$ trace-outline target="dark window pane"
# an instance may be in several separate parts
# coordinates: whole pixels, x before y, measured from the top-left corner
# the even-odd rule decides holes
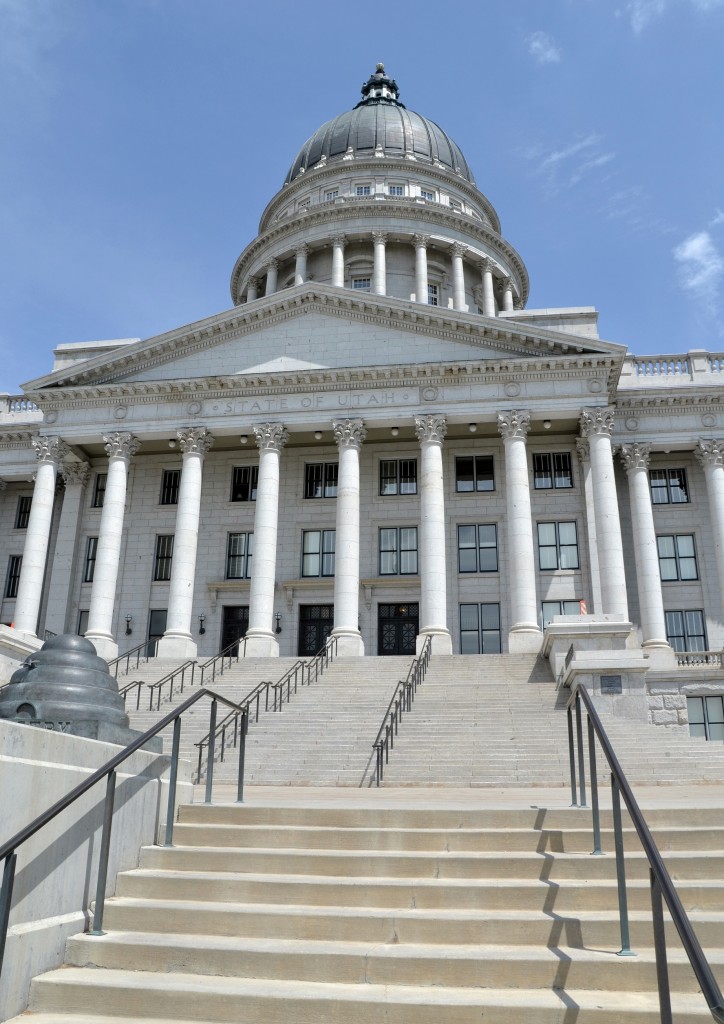
[[[670,499],[672,503],[685,503],[689,501],[688,490],[685,470],[683,469],[669,469],[668,473],[669,477]]]
[[[21,496],[18,500],[15,523],[15,529],[26,529],[28,525],[32,502],[32,496]]]
[[[97,473],[95,479],[92,506],[98,508],[103,507],[107,478],[107,473]]]
[[[465,456],[456,458],[456,490],[459,492],[472,492],[474,488],[474,458]]]
[[[258,474],[258,466],[242,466],[238,467],[233,467],[232,474],[231,501],[236,502],[240,502],[255,501],[257,496]]]
[[[167,505],[178,503],[178,496],[180,481],[180,470],[163,470],[160,504]]]
[[[494,491],[494,465],[492,456],[475,456],[476,491]]]
[[[556,488],[569,488],[573,486],[571,463],[570,453],[553,453],[554,475],[554,483]]]
[[[534,484],[535,489],[544,489],[551,488],[553,484],[551,465],[551,458],[550,454],[533,454]]]

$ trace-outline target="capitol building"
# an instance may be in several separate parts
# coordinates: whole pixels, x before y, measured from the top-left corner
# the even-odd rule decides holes
[[[151,338],[59,345],[49,374],[26,383],[23,396],[5,396],[0,414],[1,611],[0,644],[5,659],[21,660],[50,633],[84,633],[107,660],[148,639],[168,659],[208,658],[245,637],[239,654],[256,657],[311,655],[333,634],[341,656],[412,654],[431,636],[433,655],[539,651],[549,622],[562,614],[631,624],[627,645],[686,684],[692,665],[718,666],[724,639],[724,355],[698,350],[676,355],[632,356],[624,346],[599,339],[595,308],[528,308],[529,273],[456,142],[440,126],[404,106],[397,83],[378,64],[356,106],[325,123],[300,147],[260,219],[259,232],[231,268],[231,308]]]

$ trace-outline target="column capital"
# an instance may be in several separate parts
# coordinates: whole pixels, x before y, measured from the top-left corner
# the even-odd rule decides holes
[[[442,445],[444,439],[447,431],[447,423],[445,415],[428,414],[430,415],[414,416],[416,436],[421,444],[428,442]]]
[[[521,297],[514,296],[514,310],[524,310],[524,303]]]
[[[347,242],[347,236],[343,233],[338,233],[333,235],[331,239],[333,246],[344,248]]]
[[[127,462],[134,456],[141,446],[141,441],[136,437],[130,433],[115,432],[114,433],[102,436],[104,447],[109,459],[118,458],[125,460]]]
[[[590,462],[590,445],[587,438],[578,437],[576,440],[576,448],[579,460],[582,464],[586,464]]]
[[[468,246],[458,241],[452,243],[450,250],[450,252],[453,257],[463,257],[468,251]]]
[[[215,438],[205,427],[193,427],[191,428],[177,428],[176,435],[183,454],[196,454],[205,455],[213,445]]]
[[[339,421],[333,421],[332,425],[335,442],[339,448],[346,447],[354,448],[359,450],[366,437],[366,429],[361,419],[354,420],[346,419]]]
[[[379,244],[386,245],[388,238],[388,233],[383,231],[372,231],[372,237],[375,244]]]
[[[486,257],[481,260],[480,268],[483,274],[488,273],[492,274],[495,264],[490,258]]]
[[[708,467],[719,467],[724,465],[724,442],[716,439],[706,440],[700,438],[694,452],[695,457],[704,470]]]
[[[88,478],[90,468],[88,463],[84,462],[62,462],[61,469],[62,478],[66,486],[78,485],[83,487],[86,483]]]
[[[422,248],[426,249],[430,241],[430,235],[418,233],[413,235],[413,243],[415,248]]]
[[[311,247],[308,243],[304,242],[295,247],[295,255],[299,255],[306,256],[310,253]]]
[[[530,429],[530,413],[516,410],[511,411],[498,414],[498,430],[504,440],[515,438],[522,438],[524,441]]]
[[[592,436],[605,434],[610,437],[612,433],[614,425],[614,409],[610,407],[582,409],[580,420],[581,436],[588,439]]]
[[[35,451],[36,457],[39,463],[49,462],[58,465],[68,452],[68,447],[62,439],[56,436],[45,436],[37,435],[31,439],[31,444]]]
[[[504,293],[507,290],[513,293],[513,282],[510,277],[506,277],[502,279],[502,285]]]
[[[257,445],[260,450],[271,450],[279,452],[286,444],[288,440],[288,433],[283,424],[268,422],[256,425],[252,428],[255,436]]]
[[[248,278],[247,283],[247,289],[254,288],[258,288],[259,282],[259,277],[253,276]]]
[[[276,258],[270,258],[263,264],[263,269],[267,271],[272,270],[278,270],[279,264],[279,260]]]
[[[636,442],[629,445],[622,445],[619,452],[622,461],[627,473],[631,472],[638,469],[648,470],[651,451],[651,445],[649,444]]]

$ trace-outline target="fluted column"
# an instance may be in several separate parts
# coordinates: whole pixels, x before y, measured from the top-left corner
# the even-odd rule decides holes
[[[460,311],[465,311],[467,307],[465,300],[465,287],[463,257],[467,250],[467,246],[456,242],[451,249],[452,277],[453,309]]]
[[[447,580],[443,466],[442,461],[442,446],[447,428],[445,416],[433,415],[415,416],[415,431],[421,446],[420,489],[420,629],[417,645],[418,653],[427,635],[432,636],[432,652],[436,654],[452,654],[452,642],[447,623],[446,584]]]
[[[67,451],[67,447],[59,437],[39,437],[31,440],[38,462],[31,508],[26,535],[13,624],[17,631],[36,636],[53,512],[56,478],[59,464]]]
[[[68,631],[76,626],[69,619],[74,576],[74,569],[77,564],[78,539],[82,520],[82,504],[89,473],[89,465],[84,462],[64,462],[60,468],[64,484],[64,493],[48,588],[48,595],[44,626],[48,630],[60,634]]]
[[[279,657],[279,644],[274,631],[274,603],[279,504],[280,454],[288,439],[288,434],[282,423],[263,423],[253,428],[260,454],[256,504],[254,520],[254,534],[250,594],[249,625],[243,652],[246,657]]]
[[[266,270],[266,280],[265,295],[269,296],[277,291],[278,277],[278,271],[279,261],[276,259],[270,259],[266,264],[264,269]]]
[[[103,436],[104,446],[109,458],[106,486],[100,526],[86,637],[93,642],[99,655],[109,661],[118,656],[118,646],[113,637],[112,631],[118,571],[120,561],[129,462],[140,446],[140,441],[130,433],[116,433]]]
[[[247,288],[247,302],[251,302],[256,300],[258,296],[258,280],[255,276],[248,279]]]
[[[511,278],[505,278],[503,286],[503,307],[504,311],[514,311],[513,288],[513,284]]]
[[[179,487],[168,602],[167,627],[158,645],[157,656],[185,660],[196,657],[197,647],[191,632],[194,588],[201,504],[203,461],[205,455],[213,443],[213,436],[203,426],[177,430],[176,434],[183,454],[183,463]]]
[[[332,285],[336,287],[343,287],[345,282],[344,273],[344,255],[346,243],[346,236],[343,234],[339,234],[332,237]]]
[[[360,486],[359,453],[366,434],[362,420],[333,421],[333,432],[339,455],[338,483],[337,492],[334,593],[334,625],[333,634],[337,639],[337,653],[341,656],[363,656],[364,647],[358,626],[359,615],[360,545]]]
[[[704,471],[710,512],[711,527],[714,541],[714,549],[719,582],[720,608],[724,610],[724,441],[700,439],[694,453]]]
[[[505,461],[507,526],[507,541],[510,569],[508,576],[510,589],[510,610],[511,624],[508,641],[510,653],[538,651],[541,643],[541,633],[538,623],[538,609],[536,595],[536,567],[526,442],[531,416],[526,412],[511,411],[498,414],[498,428],[504,442]]]
[[[372,293],[379,295],[386,295],[386,251],[387,235],[385,232],[375,231],[372,235],[374,246],[374,265],[373,270]]]
[[[588,440],[580,437],[576,439],[576,447],[581,467],[586,515],[586,522],[589,556],[589,566],[591,586],[591,597],[587,605],[588,614],[596,614],[601,612],[602,606],[600,574],[598,556],[598,550],[590,457],[590,449]]]
[[[307,277],[307,258],[310,251],[310,247],[307,243],[303,243],[296,248],[295,257],[295,273],[294,284],[297,285],[304,283]]]
[[[628,607],[621,530],[613,461],[611,438],[614,420],[614,411],[609,408],[583,409],[580,420],[581,433],[589,442],[594,506],[598,547],[603,613],[622,615],[628,622]]]
[[[664,658],[675,664],[672,651],[667,639],[656,535],[648,476],[650,445],[635,443],[622,446],[620,452],[621,458],[627,473],[629,490],[642,638],[642,646],[658,656],[659,651],[664,651]]]
[[[428,304],[428,276],[427,253],[427,246],[429,242],[429,236],[422,234],[415,234],[413,238],[415,250],[415,298],[418,303]]]
[[[484,315],[492,317],[496,316],[493,281],[493,262],[489,259],[484,259],[482,265],[483,303],[483,311]]]

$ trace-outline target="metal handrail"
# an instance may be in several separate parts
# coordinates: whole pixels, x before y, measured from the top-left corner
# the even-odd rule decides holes
[[[314,681],[316,681],[337,654],[338,641],[336,636],[329,635],[324,645],[311,661],[306,664],[307,686],[312,682],[312,673],[314,673]]]
[[[233,661],[238,662],[240,655],[240,650],[243,651],[242,658],[246,654],[246,637],[235,640],[230,644],[221,652],[199,666],[200,674],[200,685],[204,685],[205,677],[207,670],[211,670],[211,683],[215,680],[217,674],[222,675],[225,669],[224,664],[225,659],[228,659],[228,667],[230,668]],[[220,663],[219,667],[217,673],[217,663]],[[230,653],[236,648],[235,654]]]
[[[172,846],[181,730],[181,718],[186,711],[204,697],[211,697],[210,718],[210,734],[214,735],[218,702],[236,708],[231,701],[215,692],[201,687],[198,691],[106,762],[86,779],[0,846],[0,861],[4,861],[2,884],[0,891],[0,974],[6,944],[18,848],[105,777],[107,781],[93,923],[90,936],[104,935],[102,928],[115,794],[116,769],[151,739],[173,722],[173,735],[164,846]],[[237,794],[237,801],[243,802],[245,748],[244,739],[248,722],[248,712],[242,718]],[[209,744],[205,799],[205,803],[211,803],[214,759],[214,741]]]
[[[153,710],[154,698],[156,703],[156,710],[160,710],[161,696],[163,688],[168,684],[169,687],[168,700],[172,700],[174,693],[174,680],[180,674],[181,678],[179,692],[183,694],[186,672],[190,669],[191,675],[190,686],[193,686],[195,670],[197,665],[195,659],[190,659],[182,664],[158,681],[148,685],[149,693],[149,710]]]
[[[281,711],[286,689],[286,703],[290,702],[292,691],[292,679],[294,684],[293,694],[297,694],[299,685],[309,684],[310,680],[308,664],[303,660],[298,660],[281,678],[278,682],[271,684],[274,690],[273,711]],[[315,680],[319,674],[315,673]]]
[[[129,673],[131,659],[136,655],[134,668],[138,668],[142,659],[148,660],[156,655],[157,646],[158,640],[149,637],[138,645],[125,652],[114,659],[108,662],[109,671],[113,670],[114,679],[117,679],[120,665],[124,660],[126,661],[125,674]],[[145,655],[140,654],[145,649],[149,649],[149,653]],[[150,653],[151,644],[153,647],[153,654]]]
[[[372,746],[375,763],[374,782],[378,788],[383,777],[385,764],[389,763],[389,751],[394,748],[394,739],[398,732],[403,713],[411,711],[417,687],[424,679],[431,656],[431,638],[429,634],[425,639],[420,653],[411,663],[406,679],[401,681],[397,685],[383,717],[382,723]]]
[[[274,684],[267,681],[262,681],[237,704],[230,701],[226,701],[232,708],[226,716],[215,725],[214,741],[220,739],[219,763],[223,763],[227,744],[227,732],[233,725],[233,736],[227,745],[232,748],[236,747],[240,737],[240,721],[246,714],[246,729],[248,733],[250,706],[256,702],[254,721],[258,723],[260,712],[260,702],[262,694],[265,694],[265,711],[269,711],[269,689],[274,689]],[[211,736],[211,730],[205,736],[194,744],[198,749],[198,758],[196,784],[200,783],[202,774],[203,754],[204,746],[208,746]]]
[[[597,737],[611,771],[612,802],[622,948],[619,955],[633,955],[630,946],[620,799],[621,795],[649,863],[655,952],[661,1023],[671,1024],[672,1018],[662,898],[666,905],[713,1018],[719,1024],[724,1024],[724,998],[636,799],[586,687],[580,683],[567,704],[571,786],[574,805],[586,806],[585,779],[581,701],[585,706],[588,722],[588,744],[593,818],[594,854],[601,854],[601,840],[595,743]],[[576,744],[578,748],[578,779],[579,801],[576,796]],[[573,720],[576,716],[575,741]]]
[[[124,687],[119,690],[119,694],[123,699],[125,706],[128,702],[127,698],[128,694],[136,687],[136,711],[140,710],[140,703],[142,688],[148,685],[144,680],[133,680]]]

